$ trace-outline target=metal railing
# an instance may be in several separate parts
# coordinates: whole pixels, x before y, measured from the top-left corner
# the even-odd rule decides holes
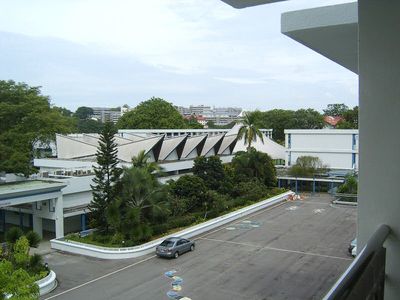
[[[383,244],[390,232],[389,226],[385,225],[380,225],[380,226],[371,237],[364,248],[360,252],[356,258],[323,299],[327,300],[374,299],[379,300],[384,299],[385,265],[386,261],[386,250],[383,246]]]

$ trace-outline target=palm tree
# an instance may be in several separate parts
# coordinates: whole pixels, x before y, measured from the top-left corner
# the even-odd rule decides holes
[[[162,168],[155,162],[148,162],[149,158],[149,157],[145,152],[144,150],[143,150],[139,152],[137,156],[133,156],[131,161],[132,163],[132,167],[142,169],[144,169],[149,173],[153,175],[162,171]]]
[[[248,144],[247,151],[250,151],[251,146],[252,142],[257,140],[258,136],[263,143],[264,143],[263,135],[261,131],[259,129],[257,125],[255,125],[256,117],[256,115],[252,112],[245,112],[243,120],[241,126],[238,133],[238,139],[240,139],[244,138],[244,144]]]

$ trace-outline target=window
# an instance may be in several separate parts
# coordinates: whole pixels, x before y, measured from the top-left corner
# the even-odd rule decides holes
[[[55,199],[50,199],[48,200],[49,206],[49,212],[55,212]]]

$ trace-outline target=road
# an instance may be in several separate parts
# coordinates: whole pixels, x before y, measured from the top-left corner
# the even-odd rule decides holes
[[[136,259],[113,261],[101,260],[55,252],[48,255],[44,258],[55,271],[59,280],[59,288],[41,299],[139,299],[143,300],[168,299],[167,292],[172,290],[172,279],[165,276],[165,272],[173,270],[183,281],[178,295],[194,300],[225,299],[320,299],[352,261],[347,252],[348,243],[354,238],[356,229],[357,208],[331,205],[327,194],[286,203],[257,213],[247,218],[205,234],[197,238],[195,251],[181,256],[177,259],[161,259],[151,255]]]

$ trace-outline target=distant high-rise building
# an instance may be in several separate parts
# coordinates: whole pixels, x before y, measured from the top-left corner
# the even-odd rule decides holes
[[[111,122],[116,123],[123,114],[129,110],[129,106],[125,105],[122,107],[111,108],[103,107],[90,107],[93,109],[93,113],[92,117],[95,118],[104,123],[107,122]]]
[[[242,108],[232,107],[219,107],[219,108],[203,105],[190,105],[188,108],[180,106],[176,107],[179,112],[184,116],[190,116],[194,115],[202,118],[203,123],[211,121],[216,125],[222,126],[234,122],[239,121],[241,118]]]

